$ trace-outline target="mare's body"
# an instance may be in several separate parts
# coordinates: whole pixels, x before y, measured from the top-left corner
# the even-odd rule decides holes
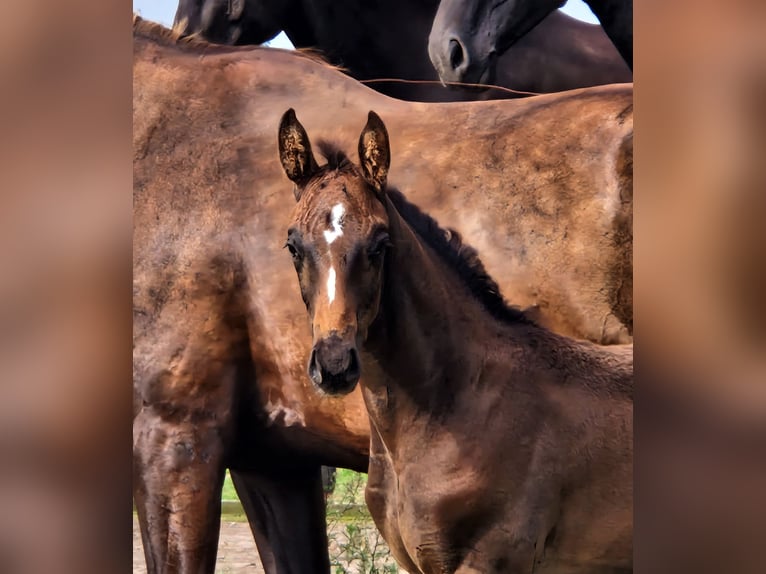
[[[227,465],[248,513],[267,572],[327,572],[328,563],[319,465],[366,469],[369,451],[369,421],[359,392],[343,398],[321,399],[303,374],[310,352],[310,332],[291,268],[276,232],[289,222],[290,210],[282,201],[284,177],[277,160],[273,132],[286,105],[294,105],[311,128],[342,137],[359,131],[344,115],[361,114],[372,107],[383,111],[401,146],[402,163],[390,177],[488,252],[487,265],[513,300],[524,306],[537,305],[541,321],[564,333],[608,343],[629,340],[632,319],[630,255],[632,87],[612,86],[525,100],[431,105],[395,101],[363,86],[334,69],[297,53],[271,49],[212,46],[199,40],[178,41],[171,32],[137,19],[134,25],[134,426],[135,494],[150,572],[211,572],[215,558],[221,481]]]
[[[350,393],[359,378],[371,423],[371,453],[366,500],[375,521],[399,563],[411,574],[498,573],[624,573],[632,569],[632,439],[633,365],[631,346],[607,348],[567,339],[538,326],[518,310],[507,306],[473,250],[453,231],[444,230],[396,192],[386,190],[389,150],[385,126],[373,113],[359,141],[360,168],[335,151],[328,153],[328,165],[319,168],[312,156],[310,142],[291,110],[280,127],[280,155],[287,174],[296,184],[297,205],[286,237],[311,321],[314,344],[307,372],[316,385],[330,395]]]
[[[493,74],[497,64],[509,56],[518,45],[528,41],[529,36],[539,34],[540,25],[548,20],[562,4],[563,0],[507,0],[503,2],[492,0],[441,0],[429,37],[428,50],[432,62],[443,81],[471,82],[480,77]],[[603,29],[631,71],[633,63],[633,0],[585,0],[599,20]],[[539,74],[550,73],[547,62],[543,62]]]
[[[232,4],[225,0],[180,0],[174,26],[183,33],[200,33],[205,39],[224,44],[244,44],[263,43],[283,29],[297,48],[316,48],[334,64],[341,66],[353,77],[362,81],[390,78],[410,80],[429,80],[432,84],[412,84],[391,82],[371,83],[371,87],[393,97],[414,101],[458,101],[515,97],[521,94],[501,90],[471,91],[451,89],[442,86],[428,56],[428,37],[438,5],[438,0],[416,1],[396,0],[374,3],[357,0],[243,0]],[[492,84],[525,92],[546,93],[597,85],[632,81],[632,74],[600,27],[574,19],[556,10],[497,61],[488,74],[458,81]]]

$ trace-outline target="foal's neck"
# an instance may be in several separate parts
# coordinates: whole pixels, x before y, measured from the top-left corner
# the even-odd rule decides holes
[[[371,354],[386,385],[396,386],[420,403],[427,402],[433,406],[435,395],[444,394],[450,385],[458,384],[467,374],[480,368],[483,356],[471,350],[479,348],[475,341],[495,327],[500,331],[503,327],[470,292],[469,288],[459,274],[416,233],[387,198],[390,237],[393,246],[387,257],[379,315],[369,330],[365,351]],[[372,384],[381,383],[364,378]]]

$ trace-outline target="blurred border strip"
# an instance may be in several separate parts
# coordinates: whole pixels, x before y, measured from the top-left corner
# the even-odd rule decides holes
[[[130,571],[131,319],[131,6],[121,3],[76,0],[68,3],[35,0],[15,4],[0,21],[0,280],[0,508],[0,572],[96,573]]]
[[[766,5],[738,0],[707,2],[643,0],[635,3],[635,94],[636,128],[634,242],[637,380],[635,473],[636,571],[653,573],[706,572],[766,573],[766,407],[766,162]]]

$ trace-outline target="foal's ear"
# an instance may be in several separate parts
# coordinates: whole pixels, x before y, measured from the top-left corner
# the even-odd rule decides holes
[[[296,201],[300,199],[302,189],[314,173],[319,169],[312,152],[310,141],[304,128],[297,119],[294,111],[291,107],[283,115],[280,123],[278,136],[279,142],[279,154],[282,165],[287,177],[296,184],[295,193]]]
[[[368,182],[380,193],[384,192],[390,163],[390,151],[388,134],[385,125],[375,112],[369,111],[368,120],[360,136],[358,150],[361,167]]]

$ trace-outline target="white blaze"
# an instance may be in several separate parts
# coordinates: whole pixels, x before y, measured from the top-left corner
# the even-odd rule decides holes
[[[328,244],[332,244],[335,240],[343,234],[341,221],[345,211],[344,205],[339,203],[334,206],[331,211],[331,222],[332,230],[324,230],[324,236]]]
[[[345,212],[343,204],[339,203],[334,206],[331,211],[331,230],[324,230],[324,236],[329,247],[337,238],[343,235],[342,224],[342,218]],[[334,267],[331,265],[328,275],[327,284],[327,293],[329,302],[332,303],[335,298],[335,293],[336,273]],[[331,256],[328,248],[328,255]]]
[[[334,301],[335,295],[335,291],[336,273],[333,266],[331,266],[328,276],[327,283],[327,293],[330,304]]]

